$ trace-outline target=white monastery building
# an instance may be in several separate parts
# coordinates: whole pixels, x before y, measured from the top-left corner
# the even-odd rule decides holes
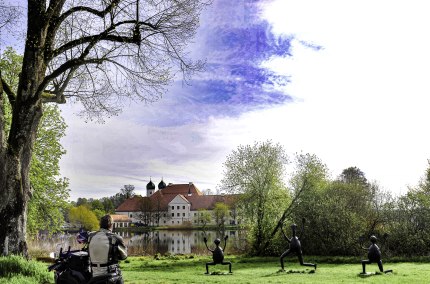
[[[202,225],[205,221],[204,216],[208,213],[212,215],[211,222],[206,224],[215,224],[215,220],[213,212],[216,203],[221,203],[225,204],[229,207],[229,211],[224,221],[225,225],[237,225],[239,222],[236,215],[235,202],[237,195],[204,195],[193,183],[185,184],[170,184],[166,185],[162,179],[158,185],[158,190],[155,189],[155,184],[150,180],[146,187],[147,193],[147,197],[135,196],[123,202],[116,210],[116,215],[124,215],[128,217],[132,223],[142,224],[144,226],[181,226],[185,225],[192,226]]]

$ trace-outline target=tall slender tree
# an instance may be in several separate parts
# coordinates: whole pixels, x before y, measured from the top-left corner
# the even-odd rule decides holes
[[[28,202],[32,195],[29,176],[31,156],[37,132],[43,112],[42,104],[47,102],[64,103],[68,100],[74,100],[82,103],[86,118],[100,118],[104,115],[117,114],[124,99],[131,98],[150,102],[160,97],[176,72],[182,72],[185,78],[202,67],[202,62],[191,62],[186,55],[186,45],[194,35],[198,26],[200,10],[208,3],[202,0],[162,0],[158,1],[146,0],[28,0],[27,5],[27,28],[23,61],[17,89],[11,88],[0,73],[0,94],[5,93],[12,108],[12,123],[6,140],[4,118],[4,113],[0,110],[0,217],[0,252],[4,254],[18,254],[27,255],[26,231]],[[0,5],[0,15],[4,15],[7,6]]]
[[[288,194],[286,187],[283,181],[285,168],[288,160],[284,150],[280,144],[275,144],[270,141],[257,142],[253,145],[240,146],[228,156],[224,166],[224,177],[222,181],[222,186],[232,193],[239,194],[238,206],[245,217],[246,222],[249,227],[251,240],[254,251],[260,254],[265,241],[281,216],[285,203],[289,203]]]

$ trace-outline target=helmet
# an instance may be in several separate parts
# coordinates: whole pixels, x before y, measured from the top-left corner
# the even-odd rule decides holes
[[[89,235],[88,236],[88,232],[84,231],[81,229],[79,233],[77,235],[77,239],[78,243],[83,244],[83,243],[87,243]]]

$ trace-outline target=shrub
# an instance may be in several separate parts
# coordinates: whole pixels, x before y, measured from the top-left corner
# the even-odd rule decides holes
[[[10,255],[12,256],[0,257],[0,283],[5,283],[2,278],[8,278],[7,283],[41,283],[39,284],[52,283],[53,281],[53,274],[48,271],[45,264],[34,261],[29,261],[22,257],[18,256]]]

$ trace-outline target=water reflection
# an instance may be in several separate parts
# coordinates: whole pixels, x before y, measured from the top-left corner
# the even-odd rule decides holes
[[[226,249],[227,254],[240,253],[244,252],[245,242],[246,244],[244,231],[236,230],[226,230],[225,232],[193,230],[156,230],[158,231],[142,232],[118,231],[115,233],[123,237],[124,241],[128,248],[129,255],[154,255],[158,253],[162,255],[171,254],[206,254],[208,253],[203,240],[205,236],[208,240],[208,247],[214,248],[213,241],[217,238],[222,239],[222,246],[224,246],[223,236],[227,235],[229,236]],[[34,250],[41,250],[49,252],[59,252],[60,248],[66,249],[70,246],[72,250],[81,249],[83,246],[76,241],[77,232],[70,232],[56,235],[50,238],[42,238],[35,240],[29,242],[30,248]]]
[[[173,230],[160,230],[158,231],[154,231],[142,233],[118,232],[118,234],[122,236],[128,247],[128,251],[130,255],[153,255],[157,253],[163,254],[206,254],[207,252],[203,240],[205,236],[208,240],[208,246],[213,247],[213,241],[217,238],[222,239],[224,235],[228,235],[229,237],[226,250],[229,253],[239,253],[242,251],[244,244],[244,237],[242,237],[240,231],[234,230],[227,230],[223,234],[216,231],[201,231],[189,230],[185,231]]]

